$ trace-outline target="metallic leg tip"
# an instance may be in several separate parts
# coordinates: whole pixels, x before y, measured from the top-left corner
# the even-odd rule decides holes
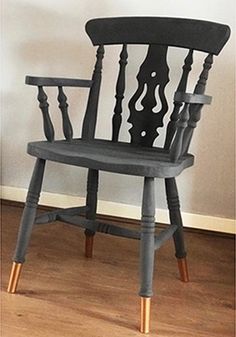
[[[85,256],[88,258],[92,258],[93,254],[93,247],[94,235],[86,235],[85,244]]]
[[[149,333],[150,327],[150,312],[151,298],[149,297],[141,297],[141,319],[140,332],[145,334]]]
[[[180,275],[180,278],[182,282],[189,282],[189,279],[188,270],[186,257],[182,258],[177,258],[179,271]]]
[[[17,285],[19,280],[20,274],[22,267],[22,263],[19,263],[13,262],[11,272],[8,286],[7,291],[9,293],[15,293],[17,288]]]

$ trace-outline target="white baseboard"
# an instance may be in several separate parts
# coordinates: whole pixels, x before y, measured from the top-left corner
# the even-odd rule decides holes
[[[235,234],[235,219],[216,217],[205,215],[182,212],[183,222],[185,227],[201,229],[221,232]],[[140,207],[132,205],[124,204],[102,200],[98,201],[98,213],[106,215],[130,218],[131,219],[140,219],[141,212]],[[85,198],[76,196],[52,193],[46,192],[42,192],[40,199],[40,204],[43,205],[61,208],[80,206],[85,205]],[[1,186],[2,198],[4,199],[21,202],[25,201],[27,190],[23,188],[12,187],[8,186]],[[163,209],[156,209],[156,221],[163,223],[169,223],[168,211]]]

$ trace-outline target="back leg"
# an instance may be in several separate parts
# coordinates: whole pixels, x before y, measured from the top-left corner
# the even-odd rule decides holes
[[[18,283],[22,266],[25,260],[25,256],[31,235],[34,223],[40,194],[41,190],[43,177],[44,173],[45,164],[45,160],[41,159],[37,159],[34,169],[29,187],[25,205],[20,224],[17,241],[15,252],[13,258],[13,263],[9,282],[7,291],[11,293],[15,293],[17,288]]]
[[[170,222],[172,225],[176,225],[179,227],[176,231],[173,236],[174,240],[176,254],[175,255],[177,259],[178,263],[179,273],[180,271],[180,277],[183,282],[188,282],[189,280],[187,264],[185,247],[184,240],[183,226],[181,214],[180,210],[180,206],[177,187],[175,178],[166,178],[165,181],[167,201],[169,210]]]
[[[95,220],[96,217],[97,203],[98,179],[98,170],[90,169],[89,169],[88,173],[87,188],[87,192],[86,205],[88,206],[88,210],[86,213],[86,218],[91,220]],[[93,253],[93,245],[95,232],[87,229],[85,231],[86,240],[85,238],[85,256],[89,258],[91,258]]]

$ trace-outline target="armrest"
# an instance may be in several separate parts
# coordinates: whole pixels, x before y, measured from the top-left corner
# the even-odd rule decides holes
[[[67,78],[47,77],[40,77],[30,76],[26,76],[25,81],[26,85],[41,86],[49,86],[64,87],[62,86],[71,87],[84,87],[89,88],[91,87],[93,82],[92,80],[76,79]]]
[[[48,98],[45,92],[43,87],[58,87],[58,94],[57,98],[61,112],[62,116],[63,132],[66,140],[70,141],[73,137],[73,131],[71,123],[69,118],[68,111],[68,107],[67,98],[63,90],[63,87],[81,87],[90,88],[93,82],[92,80],[72,79],[64,78],[44,77],[26,76],[25,81],[26,84],[36,86],[38,87],[38,94],[37,98],[39,102],[39,106],[42,112],[43,118],[44,132],[46,137],[49,142],[54,142],[54,129],[53,124],[50,117],[49,110],[49,104],[47,100]]]
[[[179,102],[184,104],[183,108],[179,115],[179,118],[177,124],[177,129],[173,141],[171,145],[170,154],[171,159],[173,162],[177,162],[181,155],[187,153],[192,137],[194,128],[196,128],[197,124],[200,119],[201,114],[201,110],[204,104],[210,104],[213,97],[202,94],[178,92],[175,92],[174,98],[174,102]]]
[[[195,94],[180,92],[175,92],[174,99],[175,102],[182,102],[192,104],[211,104],[212,98],[213,97],[201,94]]]

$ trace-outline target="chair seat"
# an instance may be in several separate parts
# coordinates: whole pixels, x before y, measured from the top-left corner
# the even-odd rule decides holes
[[[193,155],[188,154],[184,156],[175,163],[170,161],[169,151],[155,147],[150,148],[137,146],[129,143],[119,142],[115,143],[111,141],[95,139],[91,140],[74,139],[71,141],[59,140],[51,143],[46,141],[32,142],[28,144],[27,152],[31,155],[43,159],[62,163],[72,165],[112,172],[130,175],[165,178],[178,176],[185,168],[192,166],[194,159]]]

